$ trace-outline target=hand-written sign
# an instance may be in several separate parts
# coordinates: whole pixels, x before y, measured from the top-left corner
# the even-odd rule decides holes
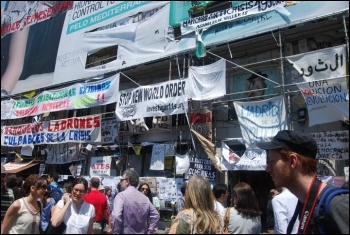
[[[316,158],[317,159],[323,159],[344,160],[348,160],[349,158],[349,131],[324,131],[322,132],[309,133],[316,140],[318,147],[318,152]]]
[[[206,177],[211,183],[215,184],[216,170],[214,166],[213,167],[212,162],[210,159],[198,158],[194,157],[190,157],[190,165],[188,175],[189,177],[193,175],[201,175]]]
[[[165,149],[165,145],[159,144],[155,144],[153,145],[151,161],[150,170],[164,170],[164,165]]]

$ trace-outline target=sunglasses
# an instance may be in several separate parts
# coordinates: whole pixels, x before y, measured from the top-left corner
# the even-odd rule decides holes
[[[141,188],[142,191],[148,191],[150,189],[146,188]]]
[[[37,188],[40,188],[45,190],[49,188],[49,186],[47,185],[40,185],[42,186],[37,186]]]

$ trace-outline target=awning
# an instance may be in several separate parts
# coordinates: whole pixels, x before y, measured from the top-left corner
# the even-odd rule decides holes
[[[30,161],[32,162],[22,163],[18,163],[12,162],[4,164],[5,169],[7,173],[17,173],[24,170],[34,166],[40,163],[36,162]]]

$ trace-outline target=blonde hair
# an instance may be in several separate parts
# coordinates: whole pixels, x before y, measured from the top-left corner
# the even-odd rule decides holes
[[[220,218],[218,214],[214,209],[214,202],[215,198],[212,191],[210,184],[207,178],[199,175],[194,175],[189,179],[186,190],[185,196],[185,200],[186,208],[192,208],[196,216],[196,220],[194,222],[194,226],[198,234],[220,233],[221,222]]]

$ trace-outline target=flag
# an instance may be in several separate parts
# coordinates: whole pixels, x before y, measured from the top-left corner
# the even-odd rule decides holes
[[[227,162],[231,164],[235,164],[239,162],[240,158],[235,152],[230,149],[228,145],[226,145],[222,140],[222,155]]]
[[[142,145],[133,145],[133,149],[134,149],[136,155],[140,155],[140,150],[141,152]]]
[[[203,136],[197,132],[195,130],[191,129],[192,133],[194,133],[204,150],[212,162],[214,166],[218,171],[222,172],[221,169],[221,167],[218,160],[217,161],[216,154],[215,145]]]

